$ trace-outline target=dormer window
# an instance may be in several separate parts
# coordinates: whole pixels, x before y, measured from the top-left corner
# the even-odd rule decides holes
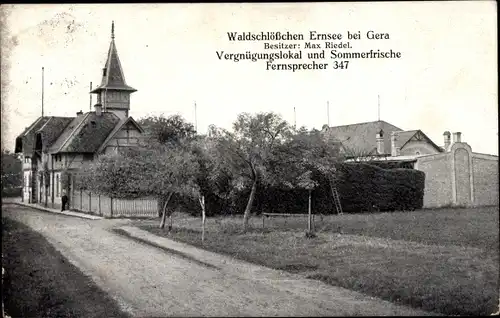
[[[103,76],[106,76],[107,70],[106,68],[103,68]]]

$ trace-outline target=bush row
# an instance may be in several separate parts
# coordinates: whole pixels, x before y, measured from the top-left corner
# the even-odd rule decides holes
[[[419,170],[401,168],[385,169],[373,165],[362,163],[351,163],[338,165],[335,182],[344,212],[357,213],[361,212],[413,210],[422,208],[425,182],[425,174]],[[281,213],[308,213],[308,191],[298,189],[290,190],[260,186],[256,195],[252,212],[258,214],[262,212]],[[205,198],[207,215],[232,214],[241,214],[245,210],[250,190],[245,190],[238,193],[230,200],[224,200],[211,193],[207,194]],[[313,213],[331,214],[336,212],[332,196],[332,190],[328,178],[321,175],[315,175],[315,179],[319,182],[319,186],[312,192],[312,205]],[[199,203],[195,200],[174,195],[170,207],[178,210],[191,211],[195,214],[199,214],[200,208]]]

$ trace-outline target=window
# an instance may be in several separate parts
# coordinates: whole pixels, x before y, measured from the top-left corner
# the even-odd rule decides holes
[[[60,181],[58,173],[56,176],[56,196],[59,197],[60,195]]]
[[[420,155],[420,152],[418,151],[416,151],[416,155]]]

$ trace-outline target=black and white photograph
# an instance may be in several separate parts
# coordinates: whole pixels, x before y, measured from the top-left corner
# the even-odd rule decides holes
[[[291,2],[56,4],[1,4],[0,11],[2,193],[1,200],[2,317],[19,318],[30,317],[193,317],[495,316],[500,314],[497,3],[493,1],[467,1],[343,2]]]

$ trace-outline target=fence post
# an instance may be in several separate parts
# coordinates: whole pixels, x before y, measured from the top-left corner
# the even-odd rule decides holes
[[[113,217],[113,197],[111,197],[110,200],[110,217]]]
[[[83,211],[83,191],[84,190],[80,189],[80,211]]]
[[[98,211],[99,215],[102,215],[101,208],[101,196],[99,193],[98,198]]]
[[[89,212],[93,212],[92,209],[91,200],[92,202],[91,197],[91,192],[89,192]]]

